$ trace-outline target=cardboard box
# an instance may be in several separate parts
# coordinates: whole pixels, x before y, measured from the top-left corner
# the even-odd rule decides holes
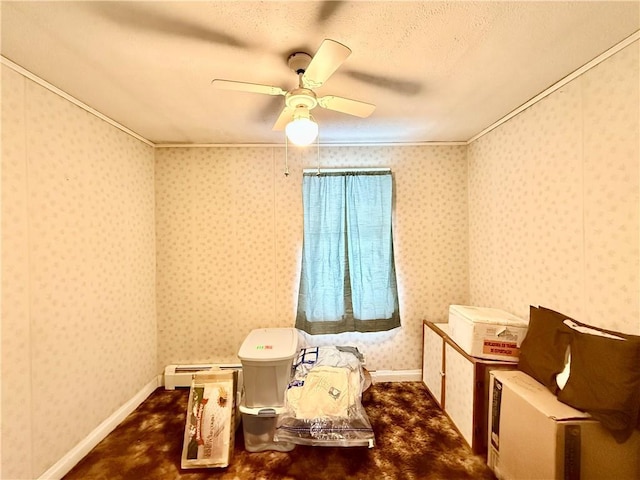
[[[491,308],[456,305],[449,305],[449,337],[468,354],[475,357],[492,360],[509,361],[517,362],[522,341],[525,337],[528,326],[528,322],[503,310]]]
[[[181,462],[181,468],[228,467],[232,457],[235,443],[236,390],[237,371],[233,370],[211,370],[194,374],[189,396]]]
[[[640,479],[640,433],[636,431],[626,443],[618,444],[609,432],[587,414],[562,403],[542,385],[521,371],[492,371],[490,377],[488,431],[488,464],[499,480],[554,479],[573,480]]]

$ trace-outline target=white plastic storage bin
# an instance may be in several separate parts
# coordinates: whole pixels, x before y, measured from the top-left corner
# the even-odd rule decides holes
[[[294,450],[295,444],[287,442],[275,442],[274,438],[278,417],[278,415],[284,411],[284,407],[250,408],[241,403],[240,408],[242,419],[245,449],[250,452],[258,452],[270,450],[286,452]]]
[[[252,330],[244,341],[238,353],[243,369],[244,404],[249,408],[270,407],[284,406],[284,396],[291,374],[293,359],[297,355],[299,338],[297,330],[293,328],[267,328]]]
[[[503,310],[492,308],[456,305],[449,305],[449,337],[468,354],[475,357],[492,360],[518,362],[520,346],[528,328],[528,322]]]

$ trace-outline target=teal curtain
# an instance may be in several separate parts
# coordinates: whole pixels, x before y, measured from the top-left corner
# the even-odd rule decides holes
[[[312,334],[324,334],[354,331],[368,332],[389,330],[400,326],[392,235],[392,213],[393,185],[391,171],[304,174],[303,178],[304,238],[296,327]]]
[[[304,212],[304,234],[303,263],[305,267],[306,318],[310,321],[333,321],[340,320],[345,310],[344,297],[344,281],[346,261],[345,256],[345,218],[344,213],[345,191],[345,177],[324,176],[326,177],[304,177],[303,184]]]

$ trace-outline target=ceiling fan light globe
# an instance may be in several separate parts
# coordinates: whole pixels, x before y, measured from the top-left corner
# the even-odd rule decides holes
[[[285,128],[286,135],[291,142],[299,146],[307,146],[314,142],[318,134],[318,124],[309,118],[297,118],[290,122],[289,122]]]

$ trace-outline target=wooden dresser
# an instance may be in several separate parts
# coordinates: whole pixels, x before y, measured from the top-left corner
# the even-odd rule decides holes
[[[423,361],[422,378],[432,396],[448,416],[476,455],[487,455],[487,435],[489,372],[494,369],[516,369],[518,363],[483,359],[470,356],[459,347],[448,335],[448,323],[436,323],[423,321]]]

